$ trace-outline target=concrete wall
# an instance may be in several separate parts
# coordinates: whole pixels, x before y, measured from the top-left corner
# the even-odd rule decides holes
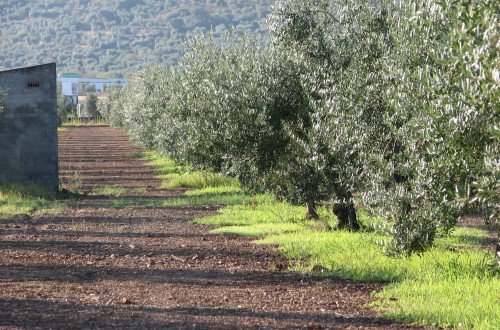
[[[36,183],[57,190],[59,185],[58,178],[58,152],[57,119],[56,72],[56,63],[42,65],[0,72],[0,88],[6,92],[2,102],[4,110],[0,115],[0,183]]]

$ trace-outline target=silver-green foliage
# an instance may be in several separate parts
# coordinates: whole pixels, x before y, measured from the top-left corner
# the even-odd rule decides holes
[[[98,98],[96,94],[94,93],[88,93],[84,104],[84,112],[85,116],[94,117],[98,116],[98,110],[97,106]]]
[[[185,135],[181,122],[177,119],[176,112],[178,108],[174,106],[172,100],[177,94],[175,78],[172,70],[164,68],[160,66],[150,66],[139,71],[131,78],[125,88],[120,92],[121,96],[119,100],[121,115],[118,116],[119,121],[126,127],[131,137],[144,146],[170,156],[176,156],[178,141],[182,141]]]
[[[114,126],[119,127],[123,126],[123,110],[122,99],[122,87],[117,85],[118,86],[114,86],[107,90],[107,94],[105,98],[100,98],[97,103],[97,108],[99,112],[105,120]]]
[[[121,121],[134,139],[147,146],[198,168],[213,170],[238,177],[244,186],[269,190],[288,199],[309,204],[334,197],[338,203],[353,210],[351,193],[355,191],[367,210],[387,218],[386,228],[393,238],[389,245],[391,251],[398,253],[421,251],[431,246],[435,238],[451,229],[470,203],[492,215],[489,221],[498,224],[499,137],[498,82],[498,1],[437,0],[407,1],[382,0],[369,2],[358,0],[277,0],[270,19],[271,43],[263,45],[249,37],[232,33],[221,41],[208,34],[193,38],[187,45],[187,51],[176,69],[153,67],[139,71],[121,93],[118,110]]]
[[[325,143],[329,151],[322,156],[334,155],[335,161],[328,164],[339,168],[342,174],[337,178],[358,192],[366,206],[376,213],[385,215],[393,238],[390,244],[391,250],[398,253],[420,251],[429,247],[437,236],[450,230],[464,210],[456,202],[458,192],[470,186],[476,186],[473,199],[492,213],[498,212],[498,121],[498,54],[498,20],[494,14],[498,12],[497,2],[442,1],[374,1],[370,4],[355,0],[304,0],[300,1],[279,1],[274,12],[273,31],[278,43],[285,45],[306,68],[300,77],[315,102],[314,123],[310,141]]]
[[[494,77],[494,68],[498,66],[498,19],[494,13],[498,13],[499,4],[492,1],[429,1],[410,1],[399,7],[395,7],[390,20],[394,46],[385,60],[387,78],[395,82],[386,90],[391,100],[392,111],[386,119],[387,125],[400,145],[396,154],[389,158],[383,154],[374,152],[382,166],[377,166],[372,170],[379,178],[388,177],[395,171],[405,177],[405,181],[392,185],[387,195],[387,180],[370,180],[379,184],[378,188],[371,188],[367,200],[376,201],[388,218],[392,220],[393,250],[410,252],[424,249],[433,243],[434,237],[452,228],[466,209],[456,202],[462,191],[470,191],[479,208],[498,217],[498,137],[494,132],[499,121],[498,100],[498,82]]]
[[[315,202],[330,198],[332,191],[331,178],[336,179],[333,166],[324,166],[321,158],[326,150],[316,137],[313,117],[316,111],[315,97],[303,77],[308,68],[302,63],[293,59],[294,54],[279,45],[268,45],[262,48],[258,41],[233,33],[222,42],[205,35],[193,39],[189,46],[190,50],[180,62],[179,71],[181,93],[175,103],[183,112],[187,132],[183,150],[184,160],[199,167],[222,172],[239,178],[242,184],[248,188],[271,191],[278,196],[297,202],[307,203],[310,217],[316,217]]]
[[[386,8],[361,1],[347,1],[305,0],[303,1],[278,1],[274,9],[271,24],[275,44],[292,54],[297,66],[301,67],[300,76],[301,84],[306,91],[308,97],[312,124],[302,144],[311,152],[303,159],[323,174],[320,186],[327,191],[333,192],[337,205],[349,203],[351,192],[359,192],[364,188],[365,182],[371,174],[365,154],[371,154],[370,149],[381,150],[393,140],[384,125],[383,119],[388,110],[388,101],[385,93],[387,82],[383,77],[383,60],[392,47],[388,26]]]
[[[440,66],[440,81],[435,82],[447,92],[436,98],[434,105],[439,112],[434,115],[449,118],[441,130],[452,149],[448,162],[457,167],[469,169],[471,175],[458,191],[459,196],[466,196],[468,201],[473,203],[477,202],[489,216],[489,222],[498,226],[500,214],[500,89],[500,17],[500,2],[491,0],[477,1],[454,0],[456,1],[443,1],[441,5],[441,14],[446,14],[449,27],[444,35],[446,46],[431,50],[431,55]],[[428,84],[429,89],[434,86]]]
[[[183,160],[199,168],[213,170],[238,176],[242,167],[247,167],[247,172],[253,170],[247,162],[255,159],[253,155],[247,158],[237,159],[234,154],[245,154],[257,147],[255,138],[267,128],[261,126],[263,120],[261,110],[264,104],[261,80],[263,73],[259,43],[245,38],[239,39],[235,34],[226,36],[225,41],[215,40],[212,35],[200,35],[192,39],[187,46],[188,51],[180,61],[178,70],[179,84],[175,104],[179,109],[181,119],[185,122],[186,139],[180,147]]]

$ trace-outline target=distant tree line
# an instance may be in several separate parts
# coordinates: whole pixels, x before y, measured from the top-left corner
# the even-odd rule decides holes
[[[256,38],[236,33],[227,34],[223,42],[212,33],[197,35],[190,40],[177,67],[154,66],[137,71],[124,89],[114,89],[107,101],[99,102],[100,111],[115,125],[124,126],[134,140],[149,148],[196,168],[214,171],[237,177],[247,190],[271,192],[279,198],[306,205],[308,218],[317,218],[316,205],[322,201],[332,201],[332,210],[339,220],[338,227],[350,230],[361,230],[356,213],[360,206],[372,214],[386,218],[385,228],[392,239],[386,243],[389,253],[408,254],[428,249],[437,237],[450,231],[466,212],[481,211],[489,225],[499,227],[500,202],[499,141],[500,136],[499,81],[499,1],[449,0],[367,1],[357,0],[282,0],[275,3],[270,20],[270,42],[263,44]]]
[[[229,1],[213,0],[170,0],[166,1],[144,0],[124,0],[116,1],[78,0],[73,1],[59,0],[34,1],[20,0],[1,0],[0,5],[0,30],[2,30],[0,63],[7,68],[20,67],[53,61],[57,63],[60,70],[90,74],[105,73],[116,76],[126,74],[140,69],[144,63],[175,64],[182,53],[182,45],[189,35],[212,29],[220,34],[231,26],[236,26],[244,30],[259,34],[266,32],[263,26],[266,16],[269,12],[272,0],[233,0]]]

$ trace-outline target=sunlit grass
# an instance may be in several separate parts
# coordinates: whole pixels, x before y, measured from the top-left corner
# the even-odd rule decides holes
[[[225,186],[209,187],[198,189],[190,190],[185,193],[188,196],[193,196],[212,195],[216,195],[243,194],[243,192],[240,187],[232,185],[233,186]]]
[[[110,201],[108,207],[118,209],[132,207],[169,207],[174,206],[197,205],[222,205],[220,206],[250,202],[254,197],[243,195],[227,195],[225,196],[186,196],[170,198],[163,198],[159,199],[138,197],[130,198],[115,198]]]
[[[113,196],[119,196],[127,193],[128,189],[123,187],[103,186],[96,186],[98,187],[93,187],[93,188],[90,193],[90,195],[94,195]]]
[[[312,232],[299,232],[283,235],[277,235],[269,236],[258,241],[259,244],[278,244],[283,254],[291,259],[301,260],[301,270],[309,270],[315,265],[320,265],[329,270],[329,275],[354,280],[385,282],[399,281],[407,278],[420,279],[423,275],[435,278],[446,278],[456,273],[469,276],[482,276],[485,270],[487,260],[491,253],[479,249],[458,253],[454,251],[435,248],[421,255],[414,254],[410,257],[396,258],[390,257],[382,253],[382,248],[376,244],[382,237],[376,234],[368,233],[354,233],[346,231],[324,231]]]
[[[66,122],[64,122],[63,127],[69,127],[90,126],[98,126],[109,125],[109,124],[104,118],[100,117],[94,118],[89,120],[80,118],[78,117],[69,117],[71,118],[67,118]]]
[[[305,211],[302,207],[294,206],[284,203],[274,202],[270,196],[262,195],[256,195],[252,201],[251,199],[248,203],[226,207],[220,210],[218,215],[217,215],[196,220],[195,222],[200,224],[232,226],[246,226],[262,224],[285,223],[295,223],[300,221],[305,215]]]
[[[278,234],[290,232],[295,232],[303,230],[307,227],[307,223],[302,224],[300,223],[262,223],[246,226],[226,226],[212,230],[211,233],[216,233],[228,235],[243,236],[247,236],[252,237],[268,235],[273,234]]]
[[[270,196],[261,196],[251,202],[241,205],[232,205],[221,209],[218,215],[195,220],[196,223],[218,226],[211,232],[232,235],[251,236],[259,238],[255,243],[278,245],[281,253],[291,261],[292,269],[302,272],[321,270],[317,275],[353,280],[390,283],[383,291],[375,294],[380,300],[373,305],[388,317],[426,325],[470,329],[500,329],[500,304],[499,300],[500,280],[492,271],[489,261],[494,255],[483,246],[491,242],[486,231],[475,228],[457,228],[452,234],[437,241],[434,248],[422,254],[399,258],[388,257],[379,242],[390,239],[372,228],[382,219],[374,219],[361,212],[359,218],[366,231],[357,233],[331,230],[336,221],[326,209],[320,210],[323,220],[318,223],[303,221],[305,208],[274,201]]]
[[[170,159],[171,158],[161,156],[153,152],[147,152],[141,155],[147,162],[148,160],[148,165],[155,166],[155,173],[160,176],[163,175],[175,173],[180,173],[183,171],[183,167],[176,164],[174,160]]]
[[[167,188],[192,188],[197,189],[219,187],[233,187],[237,188],[239,184],[237,179],[232,178],[216,173],[195,171],[191,171],[186,167],[180,166],[175,163],[175,161],[167,157],[164,157],[152,152],[149,152],[144,154],[144,159],[148,161],[148,164],[155,167],[155,173],[162,182],[162,187]]]
[[[172,173],[161,175],[159,176],[162,181],[162,186],[168,188],[197,188],[218,187],[237,186],[238,182],[236,179],[227,177],[221,174],[206,172],[192,171],[194,172],[176,173]]]
[[[0,219],[10,218],[19,215],[29,215],[37,211],[55,212],[63,207],[63,203],[55,201],[58,193],[39,185],[32,184],[28,185],[18,184],[10,184],[8,185],[0,185]]]
[[[391,284],[375,296],[384,299],[374,306],[383,307],[384,315],[396,319],[401,319],[429,326],[451,327],[457,329],[489,329],[493,330],[500,329],[500,279],[496,277],[476,277],[461,276],[445,279],[434,280],[428,277],[422,280],[416,279],[406,279],[400,282]]]

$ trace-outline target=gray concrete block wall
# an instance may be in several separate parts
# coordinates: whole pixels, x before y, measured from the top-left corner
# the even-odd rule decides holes
[[[6,92],[2,102],[4,110],[0,115],[0,183],[35,183],[43,185],[55,190],[59,188],[58,169],[57,105],[56,84],[56,67],[55,63],[4,71],[0,72],[0,88]]]

